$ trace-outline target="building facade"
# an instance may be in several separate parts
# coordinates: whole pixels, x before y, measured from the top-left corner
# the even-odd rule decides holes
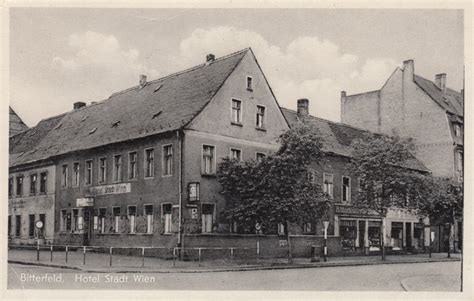
[[[341,122],[359,127],[374,132],[410,138],[414,139],[416,150],[416,155],[435,176],[454,179],[459,182],[463,182],[464,140],[464,93],[455,91],[446,86],[446,74],[437,74],[433,82],[415,74],[414,60],[408,60],[403,63],[403,68],[396,68],[380,90],[353,95],[348,95],[342,90],[341,95]],[[462,242],[462,222],[456,222],[451,234],[445,232],[444,225],[437,225],[433,230],[440,239],[436,239],[434,243],[434,249],[440,251],[447,248],[448,235],[453,235],[454,239],[451,248],[460,249]]]

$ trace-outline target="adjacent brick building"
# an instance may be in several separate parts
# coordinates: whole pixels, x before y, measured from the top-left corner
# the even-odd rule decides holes
[[[370,131],[392,135],[413,138],[416,146],[416,155],[435,176],[450,178],[459,181],[463,181],[464,126],[464,93],[452,90],[446,86],[447,79],[446,74],[437,74],[433,82],[415,74],[414,60],[408,60],[403,63],[403,68],[396,68],[380,90],[353,95],[346,95],[346,91],[341,92],[341,121]],[[441,227],[436,227],[435,249],[442,250],[441,246],[447,243]],[[462,232],[461,223],[457,223],[455,227],[455,247],[458,248],[462,240]]]

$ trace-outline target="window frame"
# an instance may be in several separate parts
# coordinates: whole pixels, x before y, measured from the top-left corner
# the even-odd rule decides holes
[[[242,149],[233,147],[230,147],[230,149],[229,158],[233,160],[234,159],[236,159],[232,157],[233,151],[237,151],[239,154],[238,162],[242,162],[243,161],[242,154]]]
[[[155,148],[153,147],[149,147],[144,149],[144,179],[153,179],[155,175]],[[152,153],[151,160],[152,164],[150,165],[151,167],[151,175],[148,175],[148,162],[147,151],[148,151],[151,150],[151,155]]]
[[[246,75],[246,79],[245,84],[246,90],[251,91],[253,91],[254,84],[253,77],[254,76]],[[250,86],[249,83],[249,78],[250,80]]]
[[[200,201],[200,182],[189,182],[188,185],[188,201],[191,202],[195,202]],[[192,199],[190,193],[192,184],[193,185],[195,185],[196,189],[196,197]]]
[[[129,234],[134,234],[138,233],[136,231],[138,211],[138,206],[135,204],[131,204],[133,205],[127,205],[127,215],[129,226]],[[135,213],[134,215],[130,214],[130,208],[131,208],[134,207],[135,209]],[[132,225],[132,219],[129,217],[134,216],[133,221],[133,228]]]
[[[217,149],[215,145],[209,144],[202,144],[201,151],[201,175],[207,176],[216,174],[216,165]],[[213,151],[212,154],[211,159],[212,157],[211,166],[212,170],[209,173],[205,172],[205,168],[204,161],[205,163],[204,156],[204,147],[211,147]]]
[[[173,164],[174,152],[173,145],[174,144],[170,143],[168,144],[162,145],[162,177],[169,177],[173,175]],[[171,154],[166,153],[166,152],[167,147],[171,149]],[[170,168],[168,172],[167,164],[167,160],[169,159]]]
[[[11,197],[14,195],[14,190],[15,186],[14,177],[12,176],[13,177],[9,177],[8,182],[9,180],[8,185],[8,196]]]
[[[93,159],[87,159],[86,161],[85,159],[84,176],[84,186],[88,186],[92,185],[93,179]],[[88,163],[90,163],[90,170],[88,167]],[[90,173],[90,180],[89,177],[89,171]]]
[[[255,151],[255,160],[259,161],[259,155],[263,155],[263,159],[264,158],[268,155],[266,154],[268,153],[262,152],[257,151],[256,153]]]
[[[14,178],[16,178],[15,182],[16,186],[15,188],[16,196],[23,196],[24,190],[24,176],[23,174],[19,174]],[[22,181],[19,181],[20,180]]]
[[[256,128],[261,130],[265,130],[266,126],[266,106],[259,104],[257,104],[256,107]],[[260,127],[258,124],[258,119],[259,115],[262,115],[262,124]],[[259,108],[263,108],[263,114],[259,114]]]
[[[344,204],[350,204],[351,202],[351,177],[349,176],[342,175],[341,178],[341,203]],[[345,190],[344,182],[344,178],[345,178],[349,179],[348,192],[348,196],[346,201],[344,201],[344,188]]]
[[[128,152],[128,156],[127,165],[128,166],[127,171],[127,176],[128,180],[137,180],[138,178],[138,163],[139,159],[138,158],[138,153],[135,149],[135,151],[132,151]],[[132,161],[131,159],[131,155],[134,154],[135,156],[135,161]],[[134,163],[134,165],[132,168],[132,163]],[[133,178],[132,175],[132,169],[133,171]]]
[[[38,175],[37,173],[34,173],[30,174],[30,189],[29,193],[31,197],[31,195],[36,195],[38,192],[37,186],[38,184]],[[33,183],[33,177],[35,177],[34,185]]]
[[[123,156],[121,153],[117,153],[112,156],[113,163],[112,170],[113,174],[112,177],[113,183],[119,183],[123,182]],[[116,158],[119,157],[120,159],[119,170],[117,170],[115,158]]]
[[[231,99],[231,112],[230,110],[231,118],[231,124],[236,125],[242,126],[243,114],[243,101],[240,99],[233,97]],[[238,113],[237,117],[238,116],[237,121],[234,120],[234,101],[238,103],[239,103]]]
[[[332,200],[334,197],[334,174],[328,173],[323,172],[323,192],[327,193],[331,198]],[[332,180],[331,183],[331,193],[328,193],[324,191],[325,189],[325,178],[330,176]],[[328,187],[329,189],[329,184]]]
[[[48,178],[48,172],[46,171],[42,171],[44,172],[40,172],[40,185],[39,194],[47,194],[48,186],[47,188]],[[44,190],[42,189],[43,187],[43,175],[45,176],[44,185]]]
[[[98,182],[99,184],[103,184],[107,183],[107,165],[108,157],[106,156],[102,157],[99,157],[98,164]],[[102,166],[102,162],[103,163],[105,164]],[[102,168],[103,167],[103,171]]]
[[[145,234],[153,234],[154,232],[155,213],[155,205],[152,203],[144,203],[143,206],[143,216],[145,217],[146,221],[146,229]],[[145,208],[149,206],[151,206],[152,210],[152,215],[151,213],[152,218],[151,223],[151,231],[148,231],[148,215]]]
[[[72,164],[73,169],[71,170],[73,171],[72,176],[72,187],[79,187],[80,185],[80,170],[81,170],[80,166],[80,162],[78,161],[74,162]],[[77,165],[77,174],[75,168]]]
[[[201,234],[209,234],[214,233],[214,225],[216,221],[216,213],[217,207],[215,203],[206,202],[202,202],[201,205]],[[202,224],[204,223],[203,216],[204,215],[203,211],[203,207],[207,205],[212,205],[213,207],[213,211],[211,215],[211,222],[212,220],[211,227],[211,231],[209,232],[205,232],[203,228],[204,225]],[[205,214],[208,215],[210,214]]]
[[[168,235],[173,233],[172,229],[173,221],[172,222],[173,214],[173,204],[169,202],[164,202],[166,203],[161,203],[161,211],[162,229],[162,234],[164,234]],[[169,205],[171,208],[169,215],[170,215],[170,219],[169,232],[166,231],[166,219],[165,215],[167,214],[169,214],[164,212],[164,207],[165,205]]]
[[[61,169],[61,187],[63,188],[67,188],[68,186],[69,167],[69,165],[67,164],[62,164]]]
[[[120,234],[120,222],[122,214],[121,206],[112,206],[113,227],[113,231],[112,233],[116,234]],[[119,208],[119,214],[117,215],[115,215],[114,209],[117,209],[115,208]]]

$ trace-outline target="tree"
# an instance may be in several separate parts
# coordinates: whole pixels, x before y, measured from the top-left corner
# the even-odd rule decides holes
[[[278,151],[260,160],[252,160],[241,162],[225,158],[219,165],[217,178],[222,187],[222,192],[227,201],[227,206],[223,212],[224,216],[231,221],[236,221],[245,228],[253,230],[256,223],[260,223],[265,231],[279,223],[285,225],[285,233],[288,244],[288,260],[292,261],[291,246],[289,231],[289,224],[310,222],[325,215],[329,208],[329,200],[318,185],[313,184],[308,176],[308,164],[322,160],[321,140],[316,128],[307,124],[302,124],[290,129],[279,137],[280,147]]]
[[[415,210],[417,202],[426,197],[425,175],[415,170],[411,169],[412,165],[415,161],[413,154],[414,146],[411,140],[379,135],[366,135],[364,138],[353,144],[353,156],[350,164],[353,174],[359,178],[360,191],[354,205],[363,210],[372,210],[379,214],[382,218],[380,247],[381,247],[382,259],[385,260],[385,220],[388,210],[392,208]]]

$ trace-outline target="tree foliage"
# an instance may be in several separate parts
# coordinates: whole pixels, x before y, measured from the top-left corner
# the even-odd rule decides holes
[[[238,223],[248,229],[252,229],[257,221],[263,226],[264,231],[274,227],[279,222],[286,226],[290,223],[300,223],[314,221],[327,213],[329,206],[329,200],[318,185],[313,184],[308,177],[308,165],[313,162],[318,162],[323,156],[321,149],[321,140],[316,128],[310,125],[303,124],[289,130],[279,137],[280,146],[279,150],[258,161],[254,160],[239,162],[235,160],[225,159],[219,165],[217,177],[227,201],[227,207],[223,212],[225,217]]]

